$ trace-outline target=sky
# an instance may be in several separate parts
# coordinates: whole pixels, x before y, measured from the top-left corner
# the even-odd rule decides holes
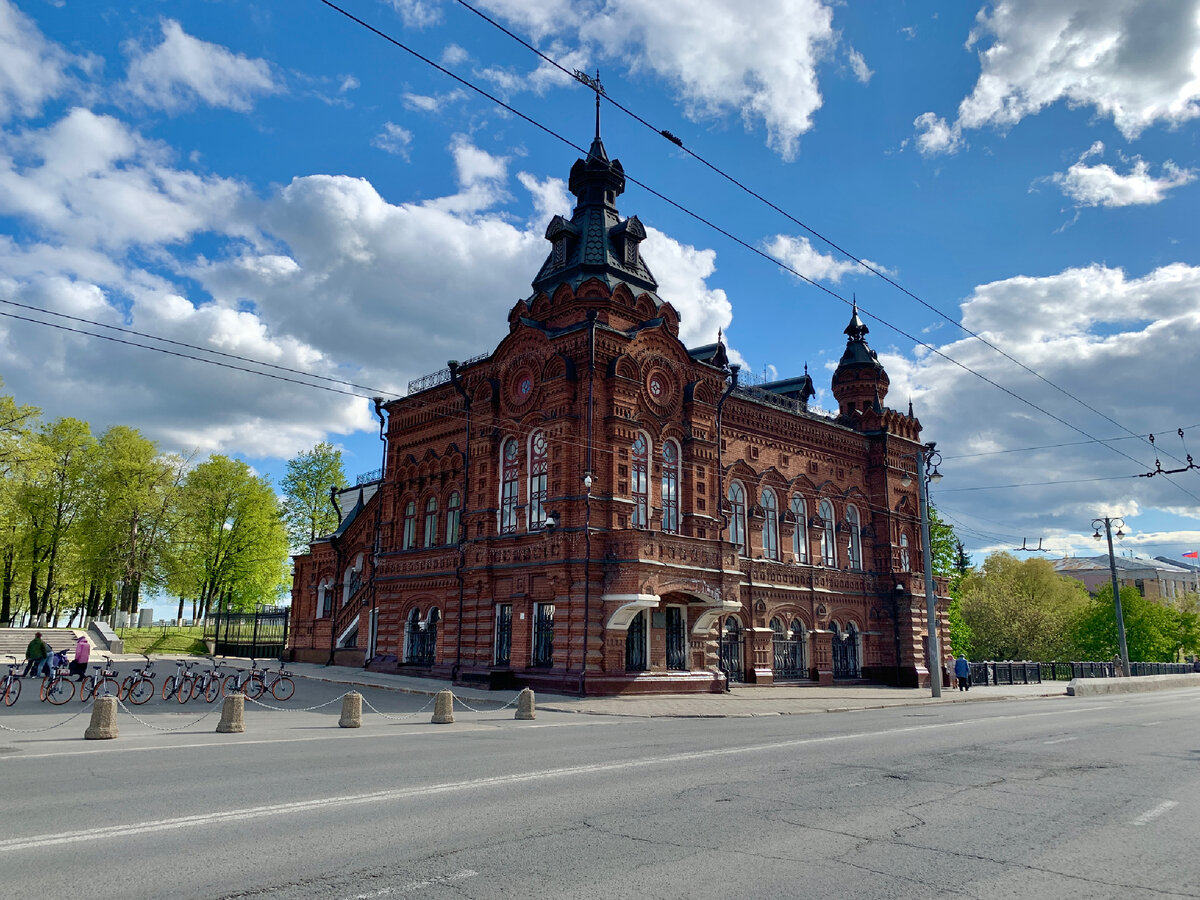
[[[1200,548],[1200,467],[1169,475],[1200,450],[1200,225],[1200,0],[1006,0],[994,3],[838,0],[474,0],[343,0],[343,8],[384,37],[318,0],[18,0],[0,0],[0,372],[4,391],[52,416],[137,427],[167,452],[234,454],[275,479],[293,455],[327,439],[342,449],[349,476],[378,468],[381,448],[368,396],[403,396],[411,380],[493,349],[549,249],[543,234],[551,216],[571,213],[565,178],[594,131],[594,93],[530,49],[571,70],[601,75],[603,141],[630,178],[617,207],[647,225],[643,255],[682,319],[681,338],[691,347],[725,334],[732,352],[757,379],[813,373],[819,407],[833,408],[829,387],[855,299],[892,382],[885,404],[914,411],[943,458],[931,499],[978,563],[990,551],[1042,546],[1048,557],[1102,552],[1092,536],[1095,517],[1123,516],[1122,554],[1177,556]]]

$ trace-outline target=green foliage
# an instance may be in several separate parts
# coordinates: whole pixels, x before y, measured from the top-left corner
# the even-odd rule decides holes
[[[947,612],[950,635],[951,650],[955,656],[962,655],[972,658],[974,651],[974,633],[964,617],[962,611],[962,603],[961,596],[952,596]]]
[[[1130,661],[1159,662],[1174,662],[1183,654],[1195,652],[1200,641],[1196,603],[1185,597],[1179,606],[1172,606],[1146,599],[1133,587],[1121,587],[1120,595]],[[1111,585],[1104,585],[1084,609],[1079,611],[1072,624],[1072,634],[1076,656],[1083,659],[1106,660],[1119,654],[1119,639]]]
[[[302,452],[288,462],[286,473],[280,485],[285,495],[283,513],[292,552],[305,552],[312,541],[335,530],[338,524],[337,514],[330,500],[330,488],[347,486],[340,451],[327,442],[320,442],[310,452]]]
[[[929,505],[931,561],[934,576],[950,579],[958,573],[959,551],[960,544],[957,539],[952,526],[942,521],[935,507]]]
[[[1082,583],[1056,573],[1051,563],[1043,559],[1018,560],[1008,553],[994,553],[986,559],[981,569],[968,573],[961,583],[961,616],[971,635],[970,644],[975,659],[1025,659],[1044,660],[1067,659],[1073,646],[1072,623],[1090,601]]]
[[[179,628],[124,629],[120,632],[126,653],[167,654],[179,654],[206,655],[207,649],[203,640],[204,627],[177,627]]]

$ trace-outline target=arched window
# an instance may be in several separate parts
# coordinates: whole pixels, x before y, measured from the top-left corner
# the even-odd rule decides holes
[[[322,618],[330,616],[332,612],[333,594],[334,581],[332,577],[328,576],[321,580],[317,590],[317,615]]]
[[[847,561],[850,569],[862,570],[861,526],[860,515],[855,505],[848,505],[846,509],[846,522],[848,531],[847,554]]]
[[[453,491],[450,495],[448,500],[446,518],[446,544],[451,545],[457,544],[460,538],[461,516],[461,497],[458,491]]]
[[[409,663],[414,663],[419,653],[419,647],[421,626],[419,609],[413,608],[405,621],[405,639],[404,662]]]
[[[778,560],[780,555],[778,535],[778,503],[774,491],[770,489],[764,489],[761,495],[761,501],[764,517],[762,532],[763,555],[765,559]]]
[[[668,440],[662,444],[662,482],[661,486],[662,502],[662,531],[666,533],[679,533],[679,449],[676,441]]]
[[[437,542],[437,498],[431,496],[427,501],[425,508],[424,537],[424,547],[434,547]]]
[[[822,521],[821,526],[821,548],[822,564],[828,567],[837,567],[836,540],[836,525],[833,506],[829,500],[821,500],[819,507],[819,515]]]
[[[356,557],[354,562],[345,572],[343,586],[343,594],[341,604],[343,607],[349,602],[350,598],[356,594],[361,586],[361,581],[364,558],[364,554],[360,552]]]
[[[518,465],[519,452],[517,438],[511,437],[503,442],[501,456],[501,472],[500,517],[499,525],[501,533],[511,533],[517,530],[518,480],[519,476]]]
[[[648,528],[649,497],[648,464],[650,447],[648,437],[643,433],[639,433],[632,444],[631,451],[631,487],[634,506],[631,525],[636,528]]]
[[[900,566],[901,570],[906,572],[911,571],[911,559],[909,547],[909,539],[906,533],[900,534]]]
[[[412,549],[415,545],[415,536],[416,506],[415,501],[411,500],[406,503],[404,511],[402,539],[402,549],[407,550]]]
[[[548,461],[548,447],[546,433],[540,430],[531,435],[529,451],[529,501],[528,526],[530,530],[541,528],[546,515],[544,507],[547,495]]]
[[[729,540],[737,546],[740,554],[744,556],[749,554],[746,544],[746,495],[743,487],[738,481],[732,481],[729,488],[728,498],[730,505]]]
[[[798,494],[793,494],[790,503],[790,509],[795,521],[795,529],[793,535],[793,552],[795,561],[799,563],[808,563],[808,537],[807,533],[808,525],[805,500]]]

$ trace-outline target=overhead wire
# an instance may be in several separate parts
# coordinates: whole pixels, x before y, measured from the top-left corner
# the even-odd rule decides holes
[[[566,137],[474,83],[450,70],[329,0],[318,0],[322,4],[500,107],[544,133],[586,157],[587,151]],[[858,306],[861,312],[933,354],[971,374],[1003,393],[1134,463],[1140,468],[1147,468],[1146,464],[1118,448],[1105,444],[1095,436],[963,363],[878,315]],[[675,201],[643,182],[627,174],[626,179],[681,213],[720,234],[735,244],[792,274],[803,281],[847,305],[857,304],[741,238],[706,217]],[[1199,503],[1200,497],[1168,478],[1168,482]],[[1113,422],[1124,431],[1129,431],[1122,424]],[[555,63],[565,73],[565,68]]]

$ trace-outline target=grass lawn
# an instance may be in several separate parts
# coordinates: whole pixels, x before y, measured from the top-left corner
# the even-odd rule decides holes
[[[124,643],[125,653],[166,654],[189,654],[203,656],[207,652],[203,639],[204,628],[200,627],[155,627],[143,629],[126,628],[117,631]]]

